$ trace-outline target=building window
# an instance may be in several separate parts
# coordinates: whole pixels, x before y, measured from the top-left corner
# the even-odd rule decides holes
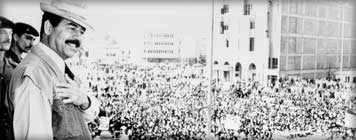
[[[228,25],[224,25],[223,29],[226,30],[228,30]]]
[[[252,9],[252,5],[249,0],[244,0],[244,15],[250,15],[251,9]]]
[[[255,29],[255,22],[251,20],[250,23],[250,29]]]
[[[221,34],[224,34],[225,30],[228,30],[228,25],[225,25],[223,21],[221,21],[220,24],[221,30]]]
[[[221,14],[224,14],[229,12],[229,5],[225,5],[227,4],[223,5],[223,8],[221,10]]]
[[[249,49],[250,51],[254,51],[254,37],[251,37],[250,40],[250,45]]]
[[[268,68],[269,67],[271,69],[277,69],[278,67],[278,58],[269,58]]]
[[[222,20],[220,23],[221,30],[221,34],[224,34],[224,28],[223,30],[224,24],[224,22]]]

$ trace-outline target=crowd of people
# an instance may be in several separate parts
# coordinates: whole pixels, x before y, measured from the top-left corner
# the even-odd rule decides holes
[[[245,79],[229,82],[216,78],[209,82],[207,69],[202,65],[179,64],[173,63],[152,63],[148,64],[124,63],[117,62],[106,64],[96,61],[80,60],[76,62],[68,62],[75,74],[68,67],[66,61],[74,57],[83,50],[86,30],[94,29],[88,22],[86,3],[82,0],[52,0],[48,2],[40,2],[39,7],[43,13],[39,32],[31,25],[19,21],[15,23],[7,18],[0,15],[0,138],[9,140],[18,139],[105,139],[136,140],[166,139],[181,140],[190,139],[194,140],[211,139],[284,139],[321,137],[327,139],[356,139],[355,133],[356,129],[347,127],[351,121],[347,118],[349,112],[356,114],[356,108],[355,83],[342,81],[331,77],[319,79],[306,79],[299,77],[281,77],[277,80],[266,85],[249,79]],[[212,99],[208,94],[213,93]],[[212,92],[209,91],[212,86]]]
[[[235,115],[240,116],[242,125],[238,131],[232,134],[228,134],[221,130],[223,137],[241,136],[256,139],[270,139],[275,135],[283,136],[288,138],[305,137],[309,135],[319,135],[319,137],[349,137],[344,126],[345,111],[355,109],[355,100],[352,89],[355,89],[355,83],[344,83],[334,79],[327,79],[311,80],[299,78],[282,78],[274,84],[267,86],[262,86],[255,83],[243,82],[232,84],[230,90],[222,90],[217,92],[217,98],[216,102],[218,103],[216,111],[218,122],[226,115]],[[222,124],[217,123],[216,129],[223,128]],[[246,97],[241,98],[240,94],[248,93]]]
[[[206,70],[204,66],[165,64],[155,64],[142,66],[134,64],[101,64],[97,62],[93,62],[82,65],[72,65],[73,69],[79,70],[86,82],[88,87],[101,103],[99,116],[89,126],[93,137],[99,136],[102,130],[99,129],[101,116],[110,118],[108,132],[109,130],[115,139],[125,136],[131,139],[205,139],[207,135],[207,107],[208,79]],[[307,79],[296,77],[282,77],[275,82],[267,85],[260,84],[256,81],[244,80],[233,82],[223,82],[215,78],[213,84],[213,95],[211,123],[211,131],[215,139],[275,139],[277,135],[286,138],[296,138],[314,136],[344,139],[354,137],[345,126],[345,110],[355,110],[355,83],[345,82],[332,78],[326,79]],[[237,128],[229,128],[227,121],[232,118],[237,121]]]

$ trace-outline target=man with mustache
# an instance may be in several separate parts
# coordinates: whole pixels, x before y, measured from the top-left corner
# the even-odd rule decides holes
[[[10,20],[4,17],[1,17],[0,15],[0,75],[3,76],[7,74],[8,74],[9,70],[7,70],[9,67],[9,63],[7,59],[5,59],[5,55],[6,51],[8,51],[11,45],[12,36],[13,32],[14,23]],[[3,92],[0,92],[1,93],[1,97],[4,97],[5,93]],[[0,87],[1,91],[7,88],[5,87]],[[6,79],[7,80],[6,82],[8,83],[10,79]],[[1,77],[1,79],[5,79],[6,78],[5,77]],[[2,86],[1,84],[0,86]]]
[[[24,53],[28,53],[34,44],[34,42],[39,35],[39,34],[35,28],[28,24],[19,22],[15,24],[13,36],[13,41],[9,51],[6,52],[5,56],[10,59],[8,60],[13,63],[13,69],[19,64],[22,59],[21,55]]]
[[[88,128],[87,123],[95,118],[99,111],[99,103],[94,97],[85,92],[78,78],[70,70],[66,64],[65,60],[74,56],[81,49],[83,36],[86,30],[91,27],[87,21],[85,13],[86,8],[84,0],[53,0],[49,3],[41,3],[39,8],[43,11],[40,34],[40,44],[33,46],[31,50],[16,68],[11,79],[9,87],[7,91],[8,106],[13,112],[13,123],[15,139],[36,140],[49,140],[53,139],[60,140],[83,140],[92,139]]]
[[[24,23],[16,23],[14,26],[12,37],[12,41],[10,49],[5,53],[5,58],[8,62],[7,73],[4,74],[4,77],[7,81],[5,86],[7,86],[10,82],[10,78],[11,80],[12,73],[16,67],[20,62],[22,58],[21,55],[23,53],[27,53],[31,48],[36,37],[40,36],[36,29],[29,25]],[[3,106],[0,115],[2,119],[7,121],[3,123],[9,124],[8,129],[9,132],[12,132],[12,138],[13,136],[13,128],[11,124],[12,124],[12,114],[10,110],[5,106]],[[4,105],[3,103],[7,103],[7,101],[5,97],[4,99],[2,105]],[[5,91],[4,94],[5,96]]]
[[[9,83],[10,79],[8,79],[6,75],[11,75],[11,66],[9,62],[5,57],[5,52],[9,49],[11,45],[12,35],[14,23],[10,20],[4,17],[0,17],[0,138],[8,140],[12,140],[13,139],[12,124],[10,118],[9,120],[9,115],[7,111],[6,107],[4,104],[7,85]]]

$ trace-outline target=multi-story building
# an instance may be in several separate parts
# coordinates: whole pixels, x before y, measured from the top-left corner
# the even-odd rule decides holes
[[[109,35],[103,35],[103,38],[93,38],[87,39],[90,41],[83,45],[85,45],[89,46],[89,43],[91,47],[86,47],[82,56],[84,56],[82,58],[90,60],[94,60],[96,61],[98,60],[103,63],[112,63],[116,62],[123,63],[127,63],[131,57],[132,53],[130,49],[122,48],[116,40],[116,39]]]
[[[213,51],[213,77],[225,81],[233,81],[237,79],[251,80],[255,80],[263,82],[267,81],[268,59],[268,49],[267,22],[267,14],[268,9],[267,7],[268,1],[252,0],[237,1],[229,0],[223,0],[219,1],[215,1],[214,6]]]
[[[331,76],[338,71],[343,71],[347,72],[356,70],[356,54],[355,37],[356,33],[355,18],[355,6],[353,1],[308,0],[273,0],[271,5],[271,38],[270,42],[271,56],[278,58],[279,62],[279,75],[293,75],[311,78],[319,78]]]
[[[345,73],[352,73],[356,68],[356,55],[355,36],[356,32],[355,23],[355,9],[353,1],[305,0],[245,0],[241,1],[223,0],[217,0],[214,5],[214,50],[213,56],[214,64],[214,77],[227,81],[233,80],[238,78],[256,80],[265,83],[270,79],[275,79],[279,76],[299,76],[311,78],[318,78],[330,76],[337,74],[341,71]]]
[[[143,48],[142,57],[149,62],[163,62],[167,61],[172,62],[177,62],[180,60],[181,56],[181,41],[177,36],[176,34],[172,33],[145,33],[144,36]]]

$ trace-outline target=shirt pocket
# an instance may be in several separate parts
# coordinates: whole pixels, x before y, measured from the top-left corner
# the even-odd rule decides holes
[[[60,99],[55,99],[53,100],[52,111],[52,123],[53,133],[55,138],[63,138],[76,137],[81,135],[82,133],[80,122],[80,113],[73,104],[64,104],[62,100]]]

